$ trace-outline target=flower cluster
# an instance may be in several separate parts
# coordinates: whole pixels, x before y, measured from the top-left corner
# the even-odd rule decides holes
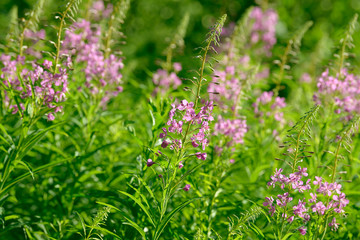
[[[276,34],[275,36],[276,25],[278,21],[278,16],[275,11],[271,9],[264,11],[259,7],[254,7],[250,15],[250,19],[254,21],[251,31],[251,43],[255,44],[262,41],[264,45],[264,49],[267,54],[270,55],[270,51],[276,42]]]
[[[153,82],[156,86],[156,87],[153,93],[155,95],[159,93],[164,94],[171,89],[178,89],[176,88],[182,84],[182,83],[181,79],[177,76],[177,73],[182,70],[182,67],[180,63],[175,63],[173,64],[174,72],[169,73],[169,72],[163,69],[158,69],[157,71],[153,76]]]
[[[268,117],[273,116],[275,120],[281,123],[282,125],[284,122],[284,114],[281,110],[285,107],[286,107],[285,98],[279,97],[275,97],[274,99],[274,95],[272,91],[268,91],[270,92],[263,92],[260,97],[258,97],[253,105],[255,114],[259,117]],[[269,110],[268,108],[267,110],[266,108],[269,104],[270,108]],[[262,108],[266,109],[266,112],[265,114]]]
[[[24,40],[29,40],[31,41],[31,45],[29,46],[22,46],[26,48],[25,51],[25,53],[29,56],[35,57],[37,59],[41,59],[43,56],[43,54],[38,50],[34,47],[39,41],[45,39],[45,37],[46,33],[44,29],[42,29],[36,32],[34,32],[28,29],[27,28],[24,32]]]
[[[207,90],[210,94],[210,99],[219,104],[220,109],[227,110],[231,105],[231,110],[234,112],[242,89],[242,82],[246,77],[244,73],[240,80],[235,74],[235,66],[227,66],[224,71],[216,70],[214,73],[213,81],[209,85]],[[227,103],[230,102],[230,104]]]
[[[197,114],[193,102],[187,102],[186,100],[182,100],[178,105],[172,103],[172,109],[170,110],[168,123],[167,121],[168,129],[163,127],[163,131],[159,136],[163,141],[161,147],[166,148],[170,143],[170,149],[179,150],[185,146],[189,143],[195,148],[199,147],[201,145],[203,151],[208,144],[207,136],[210,131],[209,127],[209,123],[215,119],[212,116],[213,104],[211,101],[207,101]],[[187,142],[183,143],[182,137],[190,133],[191,133],[191,136]],[[205,160],[206,154],[204,155],[199,152],[195,155],[200,159]],[[170,135],[169,133],[175,134],[175,137]],[[188,124],[184,131],[185,124]]]
[[[76,22],[66,31],[66,35],[63,44],[64,50],[61,52],[70,56],[76,56],[76,63],[85,63],[84,72],[86,81],[84,85],[93,95],[102,94],[101,104],[104,108],[106,104],[112,97],[117,96],[123,89],[120,85],[121,83],[122,75],[120,71],[123,67],[122,59],[111,53],[107,58],[102,50],[101,52],[101,38],[102,34],[100,26],[92,26],[90,22],[83,20],[80,21]]]
[[[62,111],[62,106],[58,106],[60,102],[63,102],[66,98],[66,94],[68,91],[68,73],[66,68],[60,68],[58,73],[53,74],[50,70],[52,62],[44,59],[42,66],[32,61],[32,68],[20,68],[25,65],[25,57],[18,57],[15,59],[8,55],[1,55],[0,59],[3,65],[0,77],[4,85],[19,94],[20,98],[24,100],[31,98],[35,99],[37,104],[50,109],[47,118],[51,121],[55,119],[54,113]],[[11,109],[13,114],[17,113],[19,110],[18,106],[10,96],[9,92],[5,91],[5,105]],[[24,104],[20,103],[20,107],[24,110]]]
[[[339,114],[339,113],[344,112],[350,115],[354,113],[360,113],[360,100],[359,96],[360,92],[360,77],[350,73],[348,73],[347,69],[342,69],[340,77],[338,73],[336,76],[331,76],[329,73],[329,69],[326,69],[317,80],[318,93],[314,95],[314,100],[318,103],[320,103],[327,100],[326,97],[331,97],[335,104],[336,108],[335,112]]]
[[[267,186],[275,188],[278,185],[285,193],[277,195],[276,201],[273,197],[266,197],[263,205],[267,207],[272,217],[276,213],[281,213],[282,218],[290,224],[295,220],[299,220],[298,223],[302,226],[298,229],[302,235],[306,235],[306,225],[312,218],[315,222],[320,216],[333,217],[331,221],[328,225],[332,230],[336,230],[338,227],[335,216],[337,215],[344,214],[344,208],[349,202],[345,195],[341,190],[341,184],[335,182],[333,183],[326,182],[320,177],[316,176],[313,182],[310,178],[305,181],[303,177],[308,177],[307,168],[302,168],[299,166],[297,172],[292,173],[287,176],[282,174],[283,169],[276,170]],[[294,199],[297,192],[300,196],[297,203]],[[317,189],[314,191],[310,192],[311,189]]]
[[[248,131],[246,121],[245,119],[232,119],[234,120],[227,119],[223,119],[220,115],[217,122],[214,127],[214,135],[221,135],[228,138],[227,143],[227,147],[230,147],[236,144],[242,144],[244,143],[244,139],[243,139],[246,132]]]
[[[89,9],[93,19],[96,21],[100,21],[103,18],[108,18],[111,14],[113,10],[113,5],[110,3],[105,6],[104,1],[102,0],[97,0],[99,1],[95,1],[90,9]]]

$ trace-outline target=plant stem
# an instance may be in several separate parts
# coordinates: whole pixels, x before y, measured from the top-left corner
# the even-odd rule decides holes
[[[59,57],[60,59],[61,41],[62,32],[65,22],[65,18],[67,17],[68,13],[75,2],[77,0],[73,0],[69,2],[65,10],[61,15],[60,25],[57,34],[56,52],[56,54],[54,68],[53,74],[54,72],[54,75],[57,71],[58,69]]]

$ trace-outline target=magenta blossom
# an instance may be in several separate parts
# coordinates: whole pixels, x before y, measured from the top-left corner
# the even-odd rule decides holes
[[[197,158],[202,160],[206,160],[207,154],[205,153],[198,152],[195,154]]]
[[[150,167],[156,163],[151,160],[153,159],[148,159],[147,162],[147,166]]]
[[[191,186],[190,184],[186,184],[184,188],[182,189],[185,191],[189,191],[189,190]]]
[[[307,228],[303,227],[301,227],[297,230],[299,231],[301,235],[305,235],[307,230]]]

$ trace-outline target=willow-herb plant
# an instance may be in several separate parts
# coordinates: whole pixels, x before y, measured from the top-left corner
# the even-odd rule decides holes
[[[198,72],[198,76],[191,80],[195,89],[190,91],[194,94],[195,99],[195,103],[183,100],[178,104],[171,104],[172,108],[169,113],[168,128],[163,128],[162,133],[158,136],[162,139],[161,148],[169,148],[173,154],[169,158],[167,154],[160,151],[153,153],[156,159],[148,159],[146,163],[148,168],[159,173],[159,177],[162,181],[161,187],[162,191],[157,216],[154,209],[148,205],[148,200],[136,189],[141,198],[139,199],[125,192],[121,191],[120,193],[132,199],[145,213],[153,228],[151,232],[153,239],[158,240],[163,232],[165,228],[175,214],[199,198],[194,198],[186,201],[177,206],[170,212],[168,212],[169,205],[174,194],[181,189],[187,192],[191,189],[191,185],[187,184],[181,188],[179,187],[187,176],[196,170],[202,163],[199,164],[194,168],[188,171],[179,178],[177,174],[191,159],[196,158],[205,161],[207,154],[204,152],[189,153],[201,146],[204,151],[208,143],[207,136],[210,130],[210,123],[213,119],[212,115],[213,105],[211,101],[200,102],[202,86],[206,84],[205,71],[206,63],[208,62],[207,55],[213,48],[212,44],[218,46],[221,31],[227,16],[223,15],[210,31],[202,49],[202,55],[198,56],[201,61],[201,66]],[[146,240],[147,236],[141,227],[124,215],[123,215],[131,226],[135,228]],[[147,188],[147,191],[155,198],[152,188]],[[200,109],[199,104],[204,104]],[[183,132],[183,125],[185,130]]]
[[[164,97],[168,95],[171,90],[175,90],[182,84],[182,80],[178,75],[182,68],[181,63],[172,61],[175,50],[181,51],[184,47],[184,39],[186,32],[189,20],[189,14],[186,14],[183,18],[175,33],[173,38],[170,43],[165,52],[166,60],[161,63],[162,68],[157,70],[152,77],[152,82],[156,85],[152,95],[155,96],[160,93]]]
[[[286,70],[289,70],[290,68],[289,62],[291,61],[296,62],[295,56],[299,53],[301,44],[301,41],[305,34],[313,24],[313,22],[312,21],[308,21],[291,37],[287,44],[283,54],[280,60],[278,60],[274,61],[274,63],[279,65],[279,72],[274,79],[274,82],[276,86],[274,90],[276,96],[281,89],[282,87],[281,85],[285,77],[289,78],[289,76],[286,76]]]
[[[287,137],[290,140],[285,142],[281,147],[286,148],[285,156],[289,156],[291,160],[281,159],[291,167],[292,171],[288,176],[282,174],[283,170],[282,168],[277,169],[267,185],[274,190],[279,187],[282,193],[278,194],[276,200],[271,196],[266,198],[263,205],[269,209],[269,213],[275,222],[274,231],[274,235],[276,239],[286,239],[294,234],[300,234],[306,236],[306,239],[323,239],[329,227],[334,232],[338,229],[339,225],[336,217],[343,217],[345,212],[345,208],[349,201],[341,190],[342,186],[336,179],[337,166],[339,158],[339,151],[344,141],[349,142],[350,135],[354,130],[358,121],[358,118],[342,131],[339,136],[333,163],[331,177],[328,183],[325,178],[318,176],[309,178],[305,181],[303,178],[308,176],[307,168],[300,166],[304,159],[311,159],[313,152],[306,149],[309,147],[308,140],[312,121],[320,106],[315,106],[312,110],[305,115],[290,131]]]
[[[31,166],[24,158],[29,152],[42,138],[48,132],[64,123],[53,124],[43,129],[37,129],[36,124],[44,115],[47,115],[47,119],[52,122],[55,118],[55,113],[59,112],[63,109],[62,102],[66,101],[67,85],[67,79],[68,75],[66,66],[57,74],[51,68],[53,63],[46,59],[41,65],[36,61],[32,61],[31,64],[25,65],[25,62],[29,56],[24,54],[25,45],[24,44],[25,33],[36,35],[35,31],[39,21],[39,16],[45,2],[40,0],[23,24],[19,39],[19,54],[15,59],[10,55],[1,55],[3,65],[2,74],[3,81],[1,81],[2,91],[2,109],[11,110],[11,114],[19,114],[18,122],[21,127],[16,131],[10,134],[6,131],[5,127],[1,126],[2,134],[6,137],[2,138],[9,150],[5,153],[1,179],[0,194],[3,198],[9,189],[28,176],[34,177],[34,173],[51,167],[68,160],[67,159],[57,162],[47,164],[34,169]],[[25,167],[29,172],[21,175],[7,183],[12,172],[20,166]],[[76,9],[71,8],[72,4],[68,4],[67,9],[75,14]]]
[[[325,134],[329,131],[329,127],[333,127],[334,125],[339,123],[338,121],[334,121],[334,119],[339,118],[340,123],[351,119],[353,115],[358,115],[360,111],[356,108],[357,96],[353,89],[357,89],[356,84],[360,83],[359,77],[353,74],[348,71],[349,62],[345,61],[349,58],[350,53],[348,51],[354,47],[352,37],[356,29],[358,16],[356,13],[349,23],[339,43],[338,49],[338,53],[334,54],[335,59],[335,64],[332,63],[330,67],[325,70],[317,79],[317,85],[318,91],[313,96],[314,101],[318,104],[324,105],[323,112],[324,118],[319,120],[321,125],[320,140],[317,151],[318,155],[318,165],[322,164],[325,159],[326,152],[324,151],[328,140]]]

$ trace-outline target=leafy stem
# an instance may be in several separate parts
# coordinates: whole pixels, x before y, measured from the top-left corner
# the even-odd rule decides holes
[[[341,49],[339,62],[338,67],[338,72],[339,76],[341,75],[341,71],[343,67],[346,55],[346,47],[351,48],[353,47],[352,40],[352,36],[354,32],[358,17],[358,13],[357,15],[356,13],[350,22],[346,31],[345,34],[344,38],[341,39]]]
[[[60,24],[58,29],[57,34],[56,51],[54,68],[53,73],[56,73],[58,69],[60,54],[61,46],[61,42],[62,32],[65,25],[65,21],[69,16],[71,19],[73,14],[74,16],[74,11],[76,11],[81,0],[71,0],[67,3],[65,11],[61,13],[60,14]]]

